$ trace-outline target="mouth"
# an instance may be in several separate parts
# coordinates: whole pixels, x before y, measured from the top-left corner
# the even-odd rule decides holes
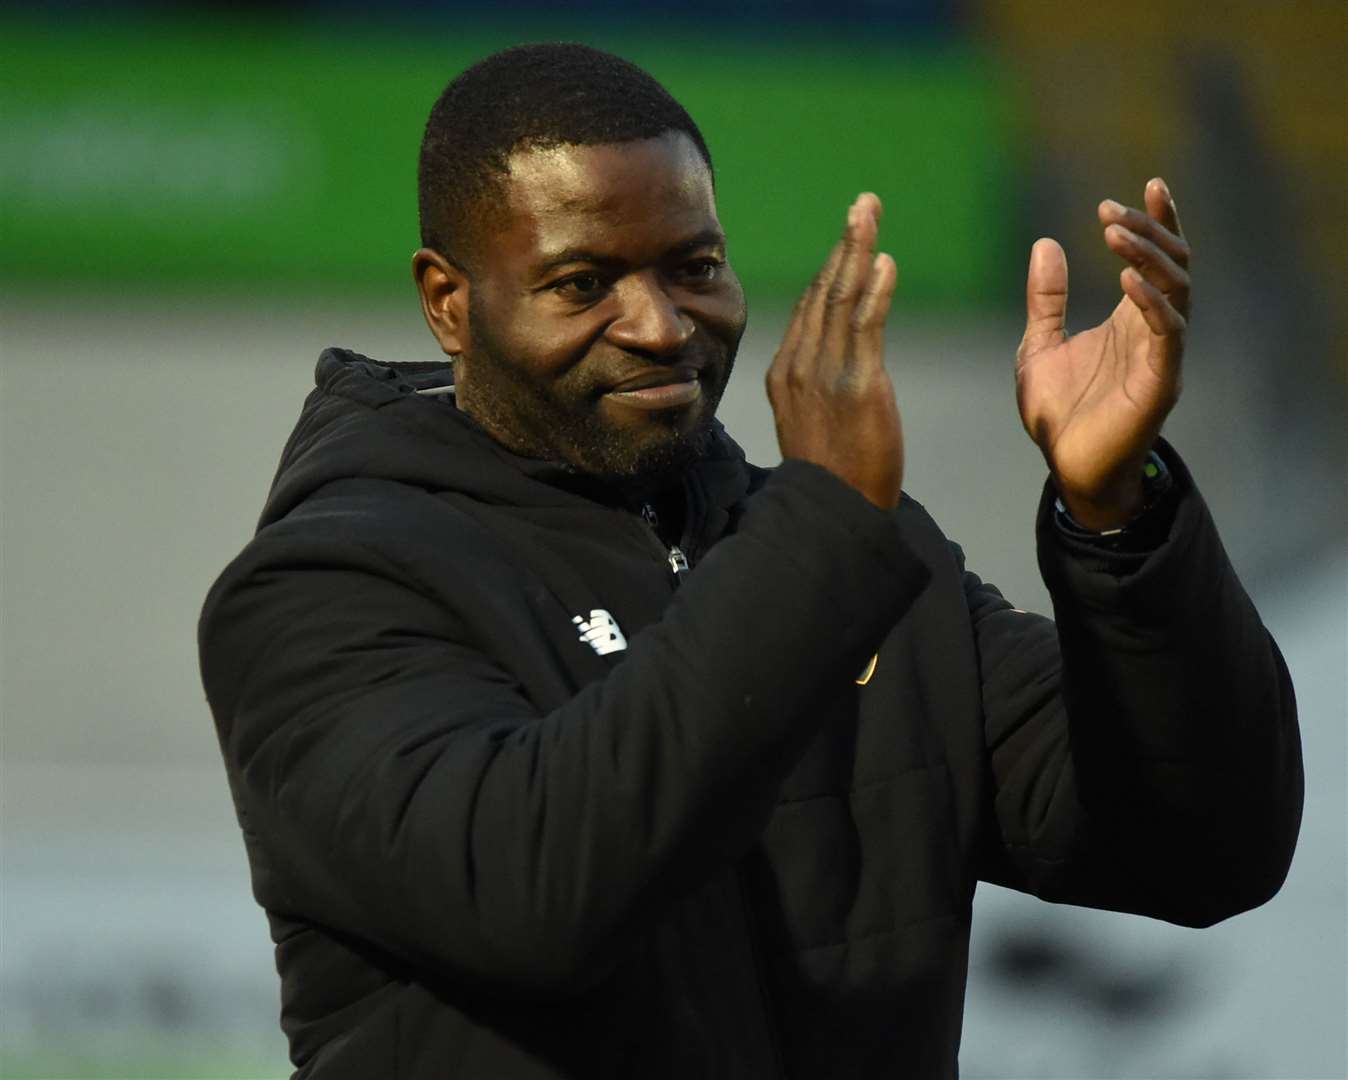
[[[689,405],[701,398],[702,389],[699,377],[700,366],[678,365],[673,367],[641,372],[622,381],[606,392],[605,397],[626,406],[649,410],[673,408]]]

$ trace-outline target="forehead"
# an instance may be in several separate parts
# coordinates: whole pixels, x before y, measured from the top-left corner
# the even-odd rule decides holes
[[[692,141],[683,133],[671,132],[657,138],[614,144],[523,149],[512,154],[503,191],[502,239],[515,255],[542,257],[571,249],[612,246],[657,248],[666,243],[677,243],[680,237],[718,228],[710,170]]]

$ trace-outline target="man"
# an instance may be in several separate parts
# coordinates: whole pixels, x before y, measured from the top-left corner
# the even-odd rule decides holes
[[[1019,612],[979,580],[903,487],[903,439],[881,347],[896,265],[874,251],[880,200],[865,193],[849,209],[843,237],[796,308],[767,380],[784,462],[770,473],[751,467],[713,419],[746,318],[715,208],[710,155],[692,119],[645,73],[584,46],[531,46],[494,55],[452,81],[430,115],[420,161],[422,247],[413,260],[425,318],[452,365],[392,365],[329,349],[286,451],[257,535],[211,591],[200,628],[203,669],[259,899],[272,923],[292,1057],[302,1077],[954,1077],[974,887],[979,878],[1065,901],[1204,926],[1269,899],[1284,880],[1299,823],[1302,773],[1291,688],[1280,658],[1230,568],[1187,470],[1157,434],[1177,396],[1188,296],[1187,249],[1167,187],[1153,180],[1140,210],[1102,203],[1105,243],[1125,259],[1120,305],[1100,328],[1065,337],[1066,257],[1047,239],[1031,251],[1027,328],[1017,359],[1019,408],[1051,471],[1038,524],[1040,559],[1058,623]]]

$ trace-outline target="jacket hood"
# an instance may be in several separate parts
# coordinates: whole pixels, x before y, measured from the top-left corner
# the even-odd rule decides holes
[[[324,485],[344,479],[385,479],[433,490],[453,490],[489,503],[539,506],[576,504],[577,499],[622,503],[623,497],[563,463],[521,457],[500,446],[454,404],[452,366],[446,363],[382,363],[345,348],[331,347],[320,353],[315,372],[315,386],[306,399],[298,421],[286,444],[258,528],[276,522]],[[709,453],[692,467],[704,474],[712,489],[732,500],[743,494],[746,485],[743,453],[716,421]]]

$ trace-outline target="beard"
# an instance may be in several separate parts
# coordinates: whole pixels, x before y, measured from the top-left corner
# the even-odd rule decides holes
[[[707,454],[711,444],[714,415],[733,367],[737,341],[728,345],[697,334],[679,356],[658,361],[618,355],[605,362],[585,356],[556,378],[543,378],[509,357],[490,331],[483,333],[483,320],[477,320],[473,329],[474,345],[470,377],[462,380],[472,387],[460,406],[499,443],[514,452],[535,459],[562,462],[577,472],[601,481],[644,484],[680,471]],[[697,363],[701,395],[688,406],[653,411],[633,410],[628,423],[616,422],[604,409],[604,396],[614,384],[637,368],[680,364]]]

